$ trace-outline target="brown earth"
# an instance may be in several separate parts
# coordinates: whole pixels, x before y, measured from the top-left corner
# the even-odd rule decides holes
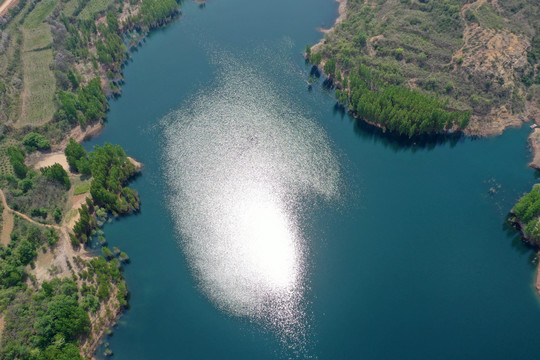
[[[0,6],[0,16],[1,16],[8,12],[10,8],[14,7],[19,1],[20,0],[5,0]]]

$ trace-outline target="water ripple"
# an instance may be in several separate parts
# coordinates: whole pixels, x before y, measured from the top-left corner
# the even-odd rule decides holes
[[[340,168],[324,131],[311,120],[304,117],[297,108],[275,90],[276,86],[248,66],[228,56],[221,64],[223,75],[218,83],[204,89],[165,119],[165,152],[166,175],[171,193],[169,206],[178,231],[181,244],[202,292],[220,309],[234,316],[246,317],[274,331],[286,347],[300,353],[305,352],[309,318],[306,302],[308,241],[302,233],[302,216],[318,199],[331,200],[339,196]]]

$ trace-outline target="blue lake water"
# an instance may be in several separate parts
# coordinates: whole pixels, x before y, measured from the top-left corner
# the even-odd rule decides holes
[[[505,217],[517,199],[535,183],[535,172],[526,166],[531,156],[527,146],[528,127],[507,130],[502,136],[482,139],[463,138],[407,144],[358,124],[336,107],[334,98],[317,80],[310,91],[307,85],[310,69],[301,56],[306,44],[314,44],[322,37],[316,28],[330,26],[337,15],[337,4],[330,0],[308,0],[257,2],[244,0],[210,1],[203,7],[185,1],[181,19],[164,29],[152,33],[126,68],[122,97],[112,102],[107,125],[102,135],[86,143],[87,148],[107,142],[121,144],[129,155],[144,163],[143,173],[131,185],[142,197],[142,212],[105,226],[107,241],[128,253],[133,263],[124,269],[131,295],[130,308],[120,319],[113,336],[105,339],[117,359],[277,359],[300,358],[327,359],[537,359],[540,347],[540,307],[532,285],[536,269],[531,264],[531,252],[522,246],[517,235],[504,227]]]

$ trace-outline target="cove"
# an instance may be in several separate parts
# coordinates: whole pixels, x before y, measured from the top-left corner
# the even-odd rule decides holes
[[[124,272],[131,295],[130,308],[121,318],[113,336],[106,339],[116,359],[274,359],[301,358],[328,359],[510,358],[535,359],[540,349],[540,309],[532,285],[534,274],[530,252],[521,245],[518,235],[504,227],[505,216],[519,196],[536,182],[534,171],[528,168],[527,127],[511,129],[498,137],[479,139],[464,138],[413,144],[403,143],[357,123],[336,107],[331,91],[321,88],[322,78],[309,90],[307,85],[310,69],[301,56],[306,44],[314,44],[322,37],[316,28],[331,26],[337,14],[337,4],[330,0],[310,0],[262,2],[212,0],[203,7],[185,1],[181,18],[169,27],[152,33],[126,68],[122,97],[112,102],[104,133],[84,145],[88,148],[108,142],[120,144],[129,155],[144,163],[143,174],[132,183],[142,198],[142,213],[105,225],[108,242],[128,253],[132,261]],[[242,284],[230,286],[232,279],[224,269],[238,269]],[[274,258],[266,256],[277,248],[264,246],[273,239],[284,239]],[[252,234],[263,240],[260,247],[246,247]],[[230,243],[237,252],[225,256],[218,250]],[[236,187],[235,178],[250,186]],[[259,237],[260,229],[271,235]],[[246,208],[253,216],[243,217]],[[284,262],[276,269],[276,260]]]

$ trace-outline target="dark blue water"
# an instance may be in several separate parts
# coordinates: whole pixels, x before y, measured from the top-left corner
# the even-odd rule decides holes
[[[337,4],[329,0],[307,0],[260,2],[244,0],[210,1],[203,8],[186,1],[181,19],[163,30],[153,32],[126,68],[122,98],[112,102],[106,128],[101,136],[85,144],[89,147],[106,142],[121,144],[129,155],[146,164],[142,175],[131,184],[142,197],[142,212],[106,226],[107,242],[127,252],[133,261],[124,271],[131,294],[131,308],[122,316],[113,336],[106,339],[116,359],[273,359],[301,357],[324,359],[537,359],[540,349],[540,309],[532,285],[534,274],[530,252],[521,245],[516,234],[504,227],[505,216],[514,203],[535,181],[534,172],[526,166],[530,158],[526,141],[529,127],[507,130],[502,136],[477,140],[468,138],[424,144],[404,144],[355,123],[335,107],[335,99],[316,82],[309,92],[306,81],[310,70],[301,55],[306,43],[316,43],[321,36],[315,28],[329,26],[337,15]],[[224,62],[247,64],[250,70],[325,131],[342,169],[342,201],[323,202],[306,210],[301,227],[309,248],[306,299],[308,339],[302,352],[288,349],[271,330],[246,318],[227,315],[210,302],[193,276],[175,230],[175,216],[168,205],[175,190],[164,177],[167,146],[164,135],[168,114],[188,107],[194,98],[227,81],[232,74],[224,70]],[[494,195],[488,194],[491,187],[498,189]]]

